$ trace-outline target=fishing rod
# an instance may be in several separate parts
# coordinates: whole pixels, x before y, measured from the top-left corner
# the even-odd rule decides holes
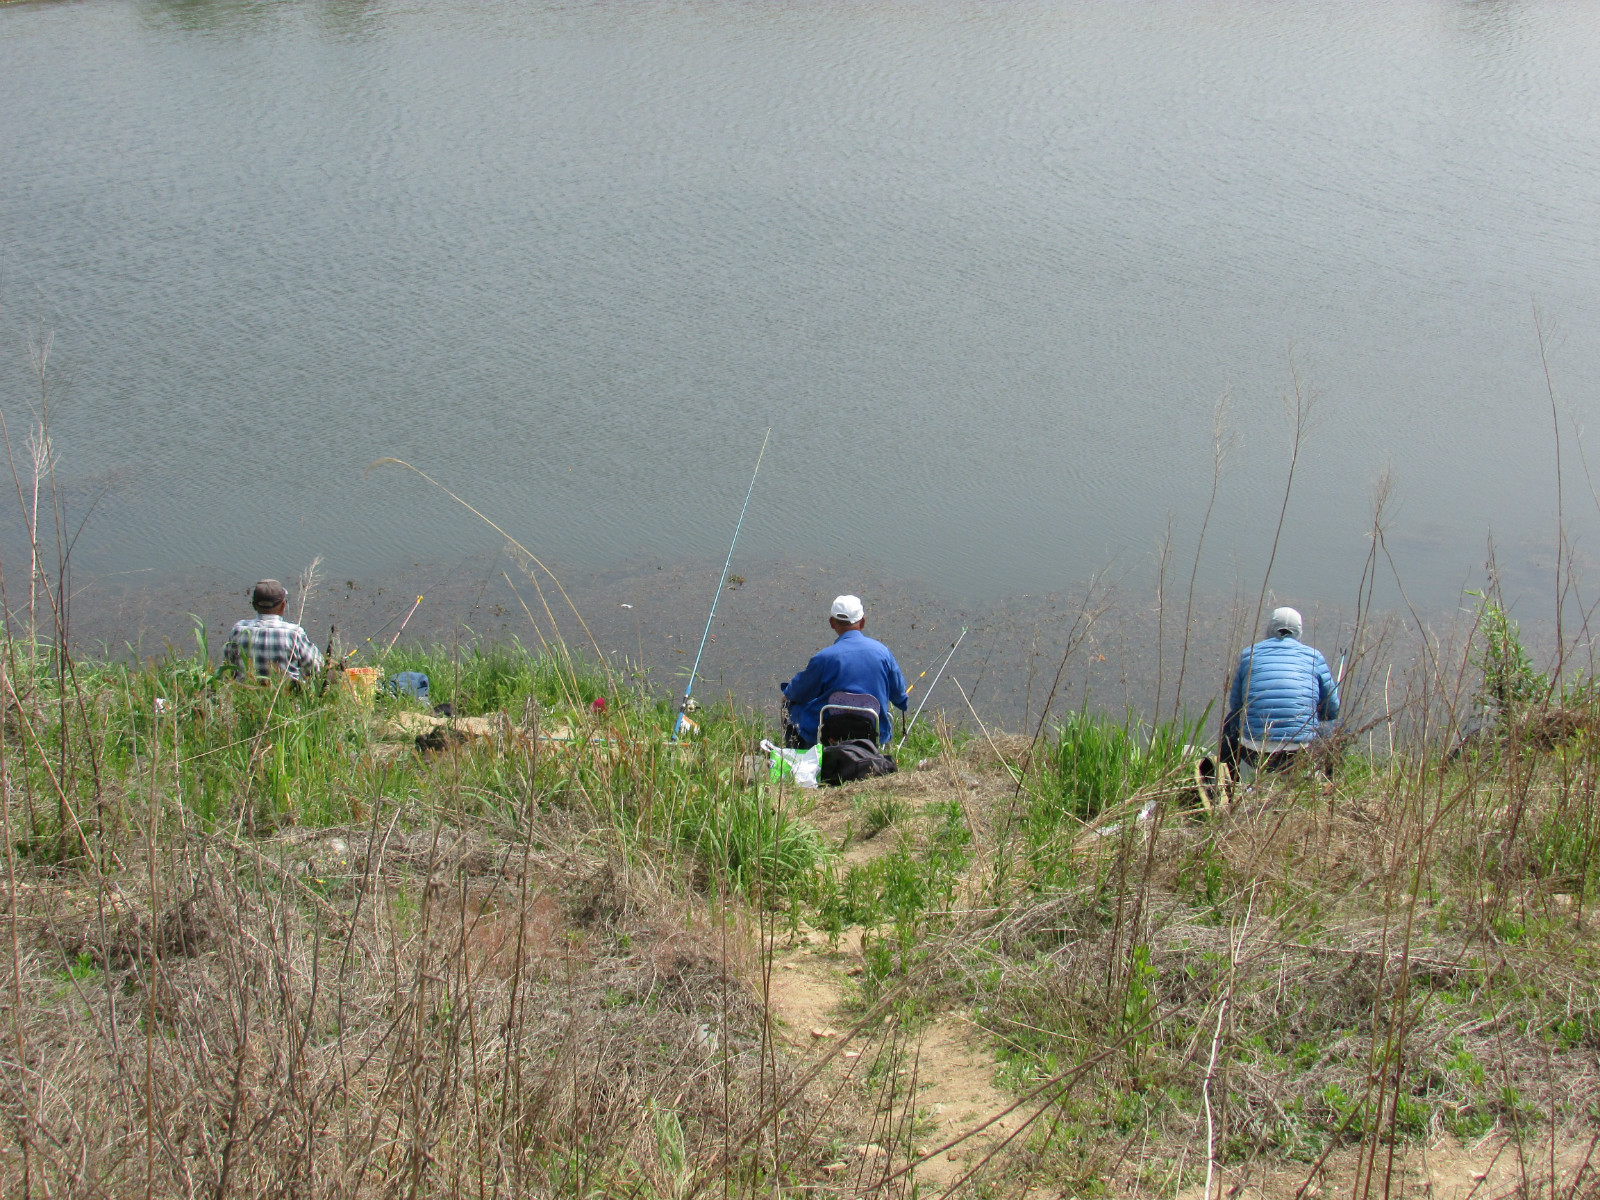
[[[366,647],[371,646],[375,638],[379,636],[401,616],[397,611],[373,633],[367,637],[362,645],[353,648],[346,652],[343,657],[348,658],[353,657]],[[403,630],[418,607],[423,601],[424,597],[419,594],[401,624],[388,648],[392,648],[399,635]],[[330,651],[332,647],[332,635],[330,631]]]
[[[685,713],[691,703],[692,688],[698,676],[698,668],[706,646],[714,619],[717,605],[724,587],[737,541],[770,436],[770,426],[764,438],[733,536],[725,563],[711,605],[702,639],[675,720],[670,741],[676,743],[687,720]]]
[[[423,596],[419,594],[386,648],[385,652],[392,650],[400,635],[417,609],[423,601]]]
[[[902,748],[911,731],[948,664],[968,631],[968,627],[963,626],[940,667],[911,720],[907,723],[900,742]],[[918,681],[928,673],[925,669],[918,677]],[[912,688],[907,688],[908,695]]]
[[[937,653],[934,660],[907,686],[906,691],[908,697],[920,683],[922,679],[926,677],[929,671],[933,669],[934,663],[938,661]]]
[[[907,695],[909,695],[934,666],[934,662],[938,661],[937,653],[935,658],[906,688]]]

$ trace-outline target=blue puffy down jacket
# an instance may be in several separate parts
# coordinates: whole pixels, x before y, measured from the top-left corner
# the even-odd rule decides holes
[[[1225,734],[1257,741],[1308,742],[1318,735],[1320,721],[1337,719],[1339,711],[1338,690],[1322,652],[1289,636],[1262,641],[1242,651],[1232,684],[1224,727]]]

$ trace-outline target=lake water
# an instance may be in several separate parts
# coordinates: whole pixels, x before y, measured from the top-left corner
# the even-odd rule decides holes
[[[1565,440],[1569,521],[1581,557],[1600,518],[1576,439],[1600,398],[1600,6],[1571,3],[617,3],[109,0],[0,8],[0,399],[14,436],[29,418],[28,330],[53,329],[54,439],[71,518],[104,491],[76,549],[79,578],[290,577],[317,553],[335,579],[403,578],[411,562],[480,564],[501,538],[413,474],[367,464],[396,455],[455,489],[540,555],[590,573],[689,561],[719,567],[765,431],[772,437],[739,546],[747,561],[823,568],[844,587],[858,570],[956,606],[1071,589],[1108,562],[1144,587],[1169,526],[1184,582],[1211,487],[1212,410],[1226,392],[1231,443],[1201,570],[1203,588],[1256,595],[1279,516],[1291,438],[1282,400],[1294,377],[1318,398],[1270,582],[1302,605],[1353,598],[1367,547],[1372,480],[1391,463],[1396,484],[1388,544],[1414,601],[1447,609],[1480,574],[1489,532],[1527,609],[1546,604],[1555,525],[1554,441],[1534,311],[1542,312]]]

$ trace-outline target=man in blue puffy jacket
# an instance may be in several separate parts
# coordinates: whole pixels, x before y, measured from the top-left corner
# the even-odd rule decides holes
[[[1221,758],[1236,778],[1240,762],[1253,763],[1263,770],[1280,770],[1320,734],[1320,722],[1335,720],[1339,712],[1338,687],[1321,652],[1299,641],[1302,630],[1301,614],[1291,607],[1274,609],[1267,626],[1267,638],[1242,651],[1231,687],[1223,730]]]
[[[804,750],[817,744],[819,713],[828,697],[839,691],[872,696],[877,702],[880,718],[879,741],[887,744],[893,733],[888,707],[892,704],[904,713],[908,703],[907,688],[899,667],[888,647],[864,634],[865,614],[859,597],[843,594],[833,601],[829,621],[837,639],[812,657],[807,666],[790,681],[781,685],[785,708],[785,745]]]

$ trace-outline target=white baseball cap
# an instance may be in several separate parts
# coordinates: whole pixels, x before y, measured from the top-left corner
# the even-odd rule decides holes
[[[833,601],[830,613],[831,617],[853,625],[864,618],[864,607],[859,597],[849,594],[839,596]]]
[[[1273,611],[1269,620],[1267,632],[1274,636],[1286,635],[1298,639],[1302,632],[1302,616],[1296,609],[1289,607],[1280,607]]]

